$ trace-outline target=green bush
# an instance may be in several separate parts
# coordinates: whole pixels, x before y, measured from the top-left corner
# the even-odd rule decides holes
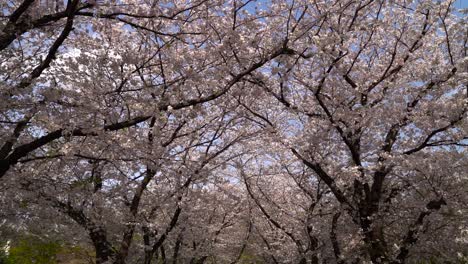
[[[10,247],[8,255],[5,254],[5,252],[0,253],[0,264],[53,264],[57,263],[56,259],[56,255],[61,251],[62,247],[59,242],[51,241],[42,241],[34,238],[28,237],[30,238],[23,238],[19,240],[14,244]]]

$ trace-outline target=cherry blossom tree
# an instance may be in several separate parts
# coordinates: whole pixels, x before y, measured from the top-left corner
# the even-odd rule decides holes
[[[373,262],[405,263],[412,253],[414,257],[422,256],[429,249],[438,251],[437,247],[426,245],[424,234],[452,226],[466,226],[462,219],[464,211],[460,186],[466,187],[466,113],[467,109],[466,62],[466,31],[460,30],[464,21],[451,12],[453,2],[433,3],[429,1],[413,3],[400,2],[390,3],[369,1],[349,4],[348,8],[327,13],[327,18],[313,31],[309,31],[310,41],[294,48],[294,56],[280,58],[268,74],[254,73],[249,80],[252,85],[262,87],[265,94],[275,98],[270,104],[283,104],[281,111],[275,107],[253,105],[249,110],[271,133],[270,147],[278,146],[267,153],[274,157],[281,153],[291,153],[283,164],[284,169],[305,193],[310,192],[310,183],[317,189],[324,183],[337,204],[330,214],[330,228],[335,229],[330,239],[337,262],[344,262],[337,226],[346,216],[348,224],[357,227],[353,236],[361,245],[363,253],[357,258],[358,262],[368,258]],[[293,242],[298,243],[289,229],[298,225],[283,226],[261,204],[260,199],[251,195],[264,215]],[[294,161],[300,161],[307,169],[298,169]],[[440,214],[452,217],[449,224]],[[297,10],[305,10],[307,6],[297,5]],[[281,113],[275,116],[271,112],[272,108]],[[280,208],[292,210],[290,204]],[[318,199],[311,196],[313,206]]]
[[[403,263],[432,258],[451,261],[468,254],[466,250],[468,168],[467,150],[468,70],[466,18],[453,1],[409,0],[380,1],[232,0],[158,1],[148,0],[94,1],[10,0],[0,3],[0,192],[2,225],[43,236],[48,232],[72,243],[87,244],[95,253],[95,263],[250,263],[258,260],[267,263]]]

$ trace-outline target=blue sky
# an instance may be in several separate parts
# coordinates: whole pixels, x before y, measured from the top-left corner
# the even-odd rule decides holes
[[[457,0],[455,3],[455,7],[458,8],[468,8],[468,0]]]

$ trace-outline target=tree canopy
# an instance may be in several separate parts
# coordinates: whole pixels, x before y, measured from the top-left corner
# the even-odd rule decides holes
[[[26,247],[32,254],[16,257],[55,261],[65,245],[91,253],[87,262],[96,264],[207,263],[388,263],[397,264],[424,261],[468,261],[468,56],[468,34],[466,10],[458,9],[454,0],[134,0],[6,0],[0,2],[0,245],[3,255],[12,257]],[[34,255],[36,248],[45,254]]]

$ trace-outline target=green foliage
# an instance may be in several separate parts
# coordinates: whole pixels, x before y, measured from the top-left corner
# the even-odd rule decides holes
[[[238,263],[245,264],[264,264],[260,257],[251,254],[245,253],[243,254],[242,254],[241,258],[240,258]]]
[[[423,259],[416,262],[414,263],[417,264],[468,264],[468,257],[464,256],[460,256],[456,262],[447,261],[436,257],[431,257],[428,259]]]
[[[60,243],[55,241],[42,241],[35,238],[30,237],[26,237],[19,240],[9,249],[9,253],[7,256],[4,251],[0,256],[0,264],[53,264],[57,263],[56,258],[57,254],[63,249]]]

